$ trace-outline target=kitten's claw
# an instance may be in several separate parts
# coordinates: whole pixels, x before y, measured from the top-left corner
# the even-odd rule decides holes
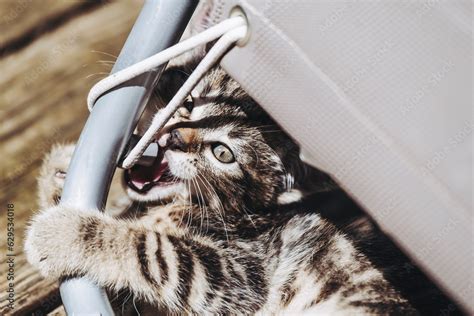
[[[65,179],[67,173],[64,171],[60,170],[56,172],[55,177],[61,179]]]
[[[77,222],[79,222],[77,211],[70,210],[63,206],[56,206],[39,212],[33,218],[27,230],[25,243],[24,247],[28,262],[40,271],[43,276],[53,279],[58,279],[64,274],[67,267],[68,262],[65,258],[73,255],[75,227]]]
[[[74,144],[69,144],[67,145],[55,145],[49,154],[45,158],[40,171],[40,175],[38,179],[39,189],[39,203],[41,208],[44,209],[55,205],[59,202],[65,179],[67,174],[67,170],[74,150]]]
[[[62,205],[58,205],[40,211],[34,215],[27,228],[24,249],[28,262],[33,266],[38,269],[43,276],[52,279],[58,279],[62,277],[77,273],[81,270],[85,257],[83,251],[84,250],[81,238],[82,233],[81,229],[86,221],[92,222],[100,220],[98,211],[77,209],[70,206]]]

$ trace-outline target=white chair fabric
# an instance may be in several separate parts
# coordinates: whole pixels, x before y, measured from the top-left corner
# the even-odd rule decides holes
[[[474,312],[472,301],[473,293],[472,146],[472,1],[354,1],[214,0],[205,6],[211,12],[207,23],[214,24],[226,18],[234,5],[242,6],[250,23],[251,35],[247,45],[232,50],[223,60],[223,67],[301,144],[306,161],[330,173],[367,210],[386,232],[446,290],[470,312]]]

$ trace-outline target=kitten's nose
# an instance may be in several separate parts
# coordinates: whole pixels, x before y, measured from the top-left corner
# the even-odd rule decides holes
[[[168,139],[168,145],[170,149],[178,149],[182,151],[187,151],[195,136],[195,133],[193,129],[189,128],[178,128],[180,129],[175,129],[170,132],[170,135]]]

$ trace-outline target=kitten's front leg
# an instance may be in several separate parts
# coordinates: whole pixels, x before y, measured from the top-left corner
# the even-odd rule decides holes
[[[25,249],[29,262],[40,270],[44,276],[55,279],[71,276],[84,276],[102,286],[118,290],[127,288],[137,296],[175,312],[191,311],[196,313],[237,312],[255,312],[262,303],[264,280],[264,269],[255,253],[255,247],[225,246],[220,242],[190,234],[178,229],[165,229],[161,226],[151,227],[137,221],[133,222],[117,219],[95,211],[84,211],[65,206],[58,206],[43,211],[35,216],[27,234]]]
[[[52,279],[57,279],[67,276],[81,274],[86,264],[84,256],[88,251],[100,251],[98,243],[85,243],[86,239],[96,236],[90,236],[99,224],[102,225],[110,220],[107,215],[102,214],[94,210],[87,211],[75,209],[65,205],[50,207],[41,211],[33,217],[27,229],[25,244],[25,251],[29,262],[39,270],[43,276]]]

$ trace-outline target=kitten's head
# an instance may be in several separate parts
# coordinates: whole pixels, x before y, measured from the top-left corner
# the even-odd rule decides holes
[[[160,148],[160,154],[153,166],[148,168],[137,166],[126,173],[129,194],[133,199],[143,201],[168,201],[176,199],[208,206],[213,209],[220,209],[242,211],[251,211],[280,203],[287,203],[299,198],[303,187],[298,183],[308,176],[319,182],[329,180],[326,176],[304,165],[298,158],[299,151],[297,146],[243,90],[221,68],[216,68],[206,75],[188,99],[169,122],[157,138]],[[162,78],[157,93],[166,103],[187,77],[187,70],[181,67],[175,67],[166,71]],[[150,122],[153,107],[149,107],[145,115],[147,121]]]

